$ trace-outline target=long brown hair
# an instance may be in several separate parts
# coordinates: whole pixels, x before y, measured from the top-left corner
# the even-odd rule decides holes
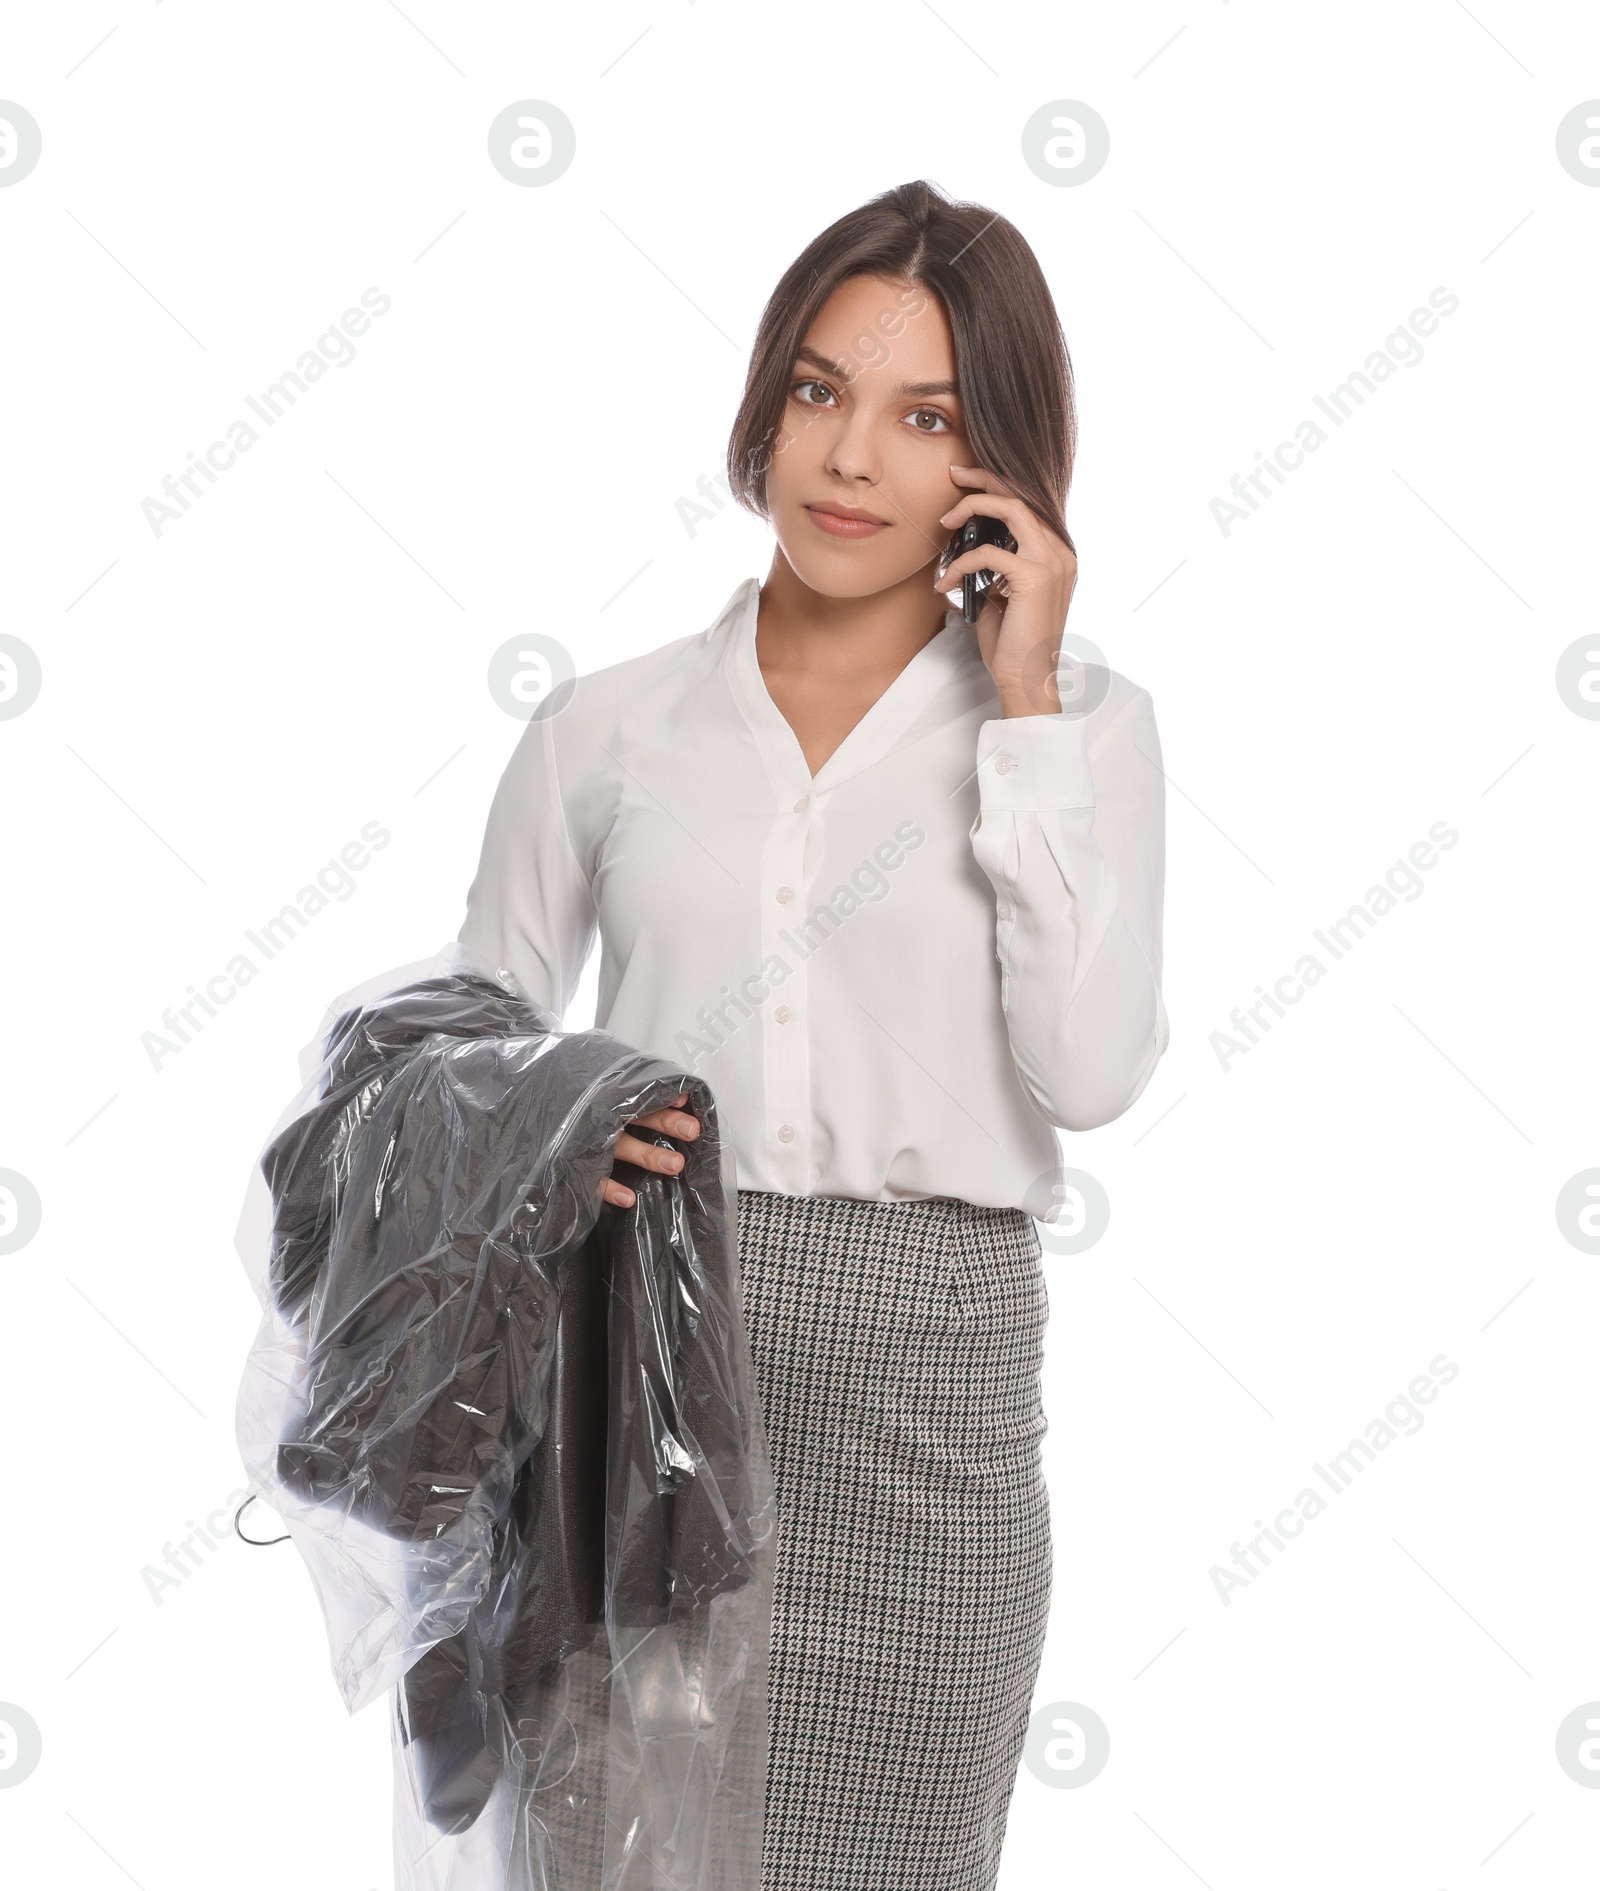
[[[798,351],[816,315],[834,289],[850,277],[872,275],[919,285],[939,297],[951,325],[966,434],[979,464],[999,476],[1071,548],[1064,516],[1077,439],[1071,362],[1052,296],[1033,251],[1012,223],[981,205],[950,200],[932,183],[919,180],[890,189],[843,216],[813,239],[783,274],[763,311],[727,453],[728,482],[736,500],[758,516],[769,517],[764,489]]]

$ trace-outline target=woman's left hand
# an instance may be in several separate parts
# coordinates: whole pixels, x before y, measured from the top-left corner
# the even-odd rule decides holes
[[[935,589],[942,594],[958,587],[964,574],[989,569],[998,575],[988,591],[976,627],[981,655],[997,686],[1003,718],[1057,713],[1061,707],[1054,680],[1064,627],[1077,576],[1077,557],[1061,538],[1047,528],[1027,504],[982,468],[951,466],[952,481],[975,487],[939,520],[952,533],[973,515],[1001,519],[1018,545],[1014,553],[983,545],[958,557],[935,577]]]

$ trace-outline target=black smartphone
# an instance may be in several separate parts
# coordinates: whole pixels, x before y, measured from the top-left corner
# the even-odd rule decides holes
[[[1001,520],[982,515],[973,515],[953,535],[945,555],[947,565],[962,554],[983,545],[993,545],[1002,550],[1016,551],[1017,542]],[[962,609],[964,622],[970,626],[976,623],[987,591],[998,575],[992,570],[965,573],[962,582]]]

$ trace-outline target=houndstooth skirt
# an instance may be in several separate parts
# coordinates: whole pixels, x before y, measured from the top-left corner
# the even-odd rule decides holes
[[[1048,1302],[1036,1229],[1026,1213],[947,1199],[887,1202],[739,1192],[739,1251],[745,1319],[773,1469],[778,1518],[769,1679],[770,1750],[760,1891],[993,1891],[1045,1635],[1053,1571],[1039,1375]]]

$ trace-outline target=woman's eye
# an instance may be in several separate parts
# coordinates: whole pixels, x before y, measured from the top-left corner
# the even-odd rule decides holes
[[[819,381],[812,380],[795,383],[795,390],[801,397],[803,404],[820,405],[826,404],[826,400],[815,400],[808,398],[804,390],[813,389],[820,389],[825,397],[830,395],[831,391],[826,384]]]
[[[945,416],[935,410],[918,410],[910,416],[917,430],[927,433],[934,433],[941,430],[948,430],[950,424]],[[927,422],[938,423],[935,425],[926,425]]]

